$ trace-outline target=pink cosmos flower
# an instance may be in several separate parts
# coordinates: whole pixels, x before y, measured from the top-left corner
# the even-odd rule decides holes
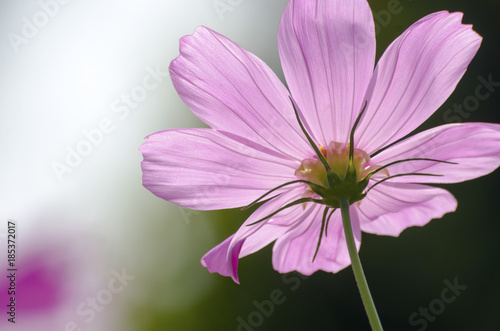
[[[278,195],[263,203],[235,233],[205,255],[201,263],[210,270],[238,281],[237,268],[239,259],[256,251],[273,242],[273,267],[281,273],[297,271],[308,276],[318,270],[337,272],[350,264],[340,213],[322,190],[335,194],[340,179],[350,177],[357,186],[357,197],[350,200],[350,213],[356,243],[359,250],[361,231],[381,235],[397,236],[408,227],[421,226],[456,209],[457,201],[447,190],[422,184],[463,182],[490,173],[500,165],[500,125],[481,123],[448,124],[407,137],[441,106],[453,91],[480,46],[481,38],[470,26],[461,24],[462,14],[443,11],[426,16],[411,26],[388,47],[375,68],[375,31],[372,13],[366,0],[291,0],[285,10],[278,32],[279,53],[290,93],[267,65],[255,56],[212,30],[202,27],[180,40],[180,55],[170,66],[172,81],[180,96],[197,117],[209,125],[212,129],[180,129],[163,131],[150,135],[140,149],[144,156],[142,164],[144,186],[159,197],[184,207],[202,210],[224,209],[245,206],[277,187],[267,198]],[[359,115],[359,123],[351,141],[349,136]],[[350,155],[354,174],[347,174]],[[336,178],[327,178],[327,166]]]

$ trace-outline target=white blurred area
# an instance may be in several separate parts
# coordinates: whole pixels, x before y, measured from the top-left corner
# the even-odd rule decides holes
[[[140,163],[143,158],[137,150],[147,134],[170,128],[203,126],[179,99],[168,76],[146,77],[153,71],[167,72],[169,64],[178,54],[178,38],[194,31],[196,26],[205,25],[225,35],[262,58],[274,69],[279,71],[276,35],[279,19],[287,1],[242,0],[238,1],[186,0],[153,1],[109,0],[53,0],[26,1],[2,1],[0,5],[0,156],[0,234],[0,275],[4,274],[6,221],[13,218],[18,224],[18,258],[27,261],[45,249],[71,271],[61,285],[73,288],[57,309],[48,314],[33,316],[20,312],[16,330],[34,330],[31,322],[36,323],[36,330],[63,330],[61,323],[75,319],[82,330],[128,330],[123,316],[129,311],[145,305],[155,305],[159,310],[172,311],[186,309],[213,290],[213,277],[198,263],[203,254],[216,244],[214,226],[203,213],[190,214],[156,197],[142,187]],[[75,306],[101,291],[113,276],[111,271],[124,269],[136,278],[88,325],[77,313]],[[130,93],[135,93],[135,101],[124,101]],[[78,148],[86,154],[75,158]]]

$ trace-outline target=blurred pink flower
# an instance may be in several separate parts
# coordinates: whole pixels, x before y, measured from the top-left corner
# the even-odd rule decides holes
[[[359,182],[370,172],[399,160],[408,161],[392,164],[369,179],[368,190],[378,181],[391,178],[372,188],[365,197],[350,206],[354,235],[359,249],[362,231],[382,235],[398,236],[407,227],[423,225],[456,209],[457,201],[448,191],[419,183],[454,183],[472,179],[492,172],[500,164],[500,125],[484,123],[448,124],[402,139],[423,123],[451,94],[480,46],[481,38],[470,26],[461,24],[462,14],[443,11],[426,16],[411,26],[388,47],[375,68],[375,31],[372,13],[366,0],[292,0],[285,9],[278,32],[279,52],[286,80],[305,127],[333,170],[341,176],[345,175],[348,159],[349,133],[366,102],[366,107],[355,134],[354,160]],[[194,34],[180,39],[180,55],[170,66],[172,81],[180,96],[197,117],[212,128],[167,130],[150,135],[140,149],[144,156],[142,164],[144,186],[156,195],[181,206],[202,210],[224,209],[245,206],[275,187],[299,179],[322,185],[326,182],[325,170],[299,126],[287,89],[265,63],[223,36],[205,27],[199,27]],[[323,232],[324,206],[317,203],[298,204],[254,225],[248,226],[301,197],[321,198],[304,182],[283,187],[277,191],[280,195],[260,206],[235,233],[205,255],[201,263],[211,271],[232,277],[238,283],[237,267],[239,259],[256,251],[273,242],[273,267],[281,273],[296,271],[308,275],[318,270],[337,272],[350,264],[339,210],[335,211]],[[419,175],[397,176],[410,173]]]
[[[0,329],[12,327],[13,329],[26,330],[45,330],[54,329],[57,318],[61,311],[61,307],[65,307],[72,296],[67,279],[69,275],[70,263],[60,258],[56,247],[37,247],[35,251],[30,247],[25,246],[18,251],[15,267],[18,271],[7,272],[0,282],[0,301],[6,305],[11,302],[11,298],[15,299],[13,307],[5,308],[6,312],[15,312],[15,315],[3,313],[6,317],[0,321]],[[65,325],[61,323],[60,328]],[[9,323],[8,319],[12,319]]]
[[[16,266],[18,272],[6,272],[7,277],[0,282],[0,298],[2,303],[11,303],[11,298],[15,298],[13,306],[17,312],[15,315],[7,315],[19,325],[19,315],[28,316],[39,316],[50,315],[58,311],[60,305],[64,304],[67,296],[61,284],[64,284],[66,266],[58,262],[54,263],[51,258],[51,252],[46,252],[40,251]]]
[[[106,280],[96,272],[101,262],[96,258],[102,253],[95,241],[95,237],[81,230],[74,224],[67,226],[57,221],[60,211],[56,213],[40,214],[34,217],[37,221],[25,222],[17,222],[18,232],[22,235],[16,237],[14,241],[16,246],[15,251],[14,267],[17,271],[7,271],[5,267],[0,283],[0,301],[4,308],[2,312],[3,317],[0,321],[0,330],[32,331],[75,330],[99,330],[110,329],[103,327],[111,324],[110,320],[114,317],[109,308],[87,324],[88,314],[83,315],[84,309],[88,310],[88,306],[81,307],[81,303],[86,303],[87,298],[94,297]],[[0,253],[1,260],[7,262],[6,250]],[[14,316],[6,313],[12,312],[15,308],[15,324],[8,320]],[[15,307],[6,306],[14,299]],[[1,246],[7,242],[0,237]],[[15,273],[15,278],[10,277],[11,273]],[[76,323],[77,328],[70,327]],[[48,221],[46,217],[53,218]]]

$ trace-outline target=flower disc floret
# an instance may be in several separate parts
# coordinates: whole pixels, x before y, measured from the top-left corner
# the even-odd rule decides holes
[[[344,197],[348,198],[351,204],[362,199],[366,195],[362,193],[368,184],[369,174],[376,166],[371,165],[369,155],[360,149],[354,148],[352,158],[352,165],[350,169],[349,145],[344,143],[334,142],[330,142],[326,149],[320,147],[322,156],[330,168],[329,170],[324,166],[318,156],[306,159],[302,161],[300,166],[295,172],[295,176],[300,179],[311,183],[304,192],[303,196],[312,196],[316,194],[320,196],[325,204],[333,208],[339,208],[339,199]],[[336,179],[331,184],[328,178],[328,171],[333,172]]]

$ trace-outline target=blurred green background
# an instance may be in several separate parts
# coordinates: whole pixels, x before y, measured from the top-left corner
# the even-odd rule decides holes
[[[2,153],[0,199],[0,263],[3,274],[7,220],[12,219],[19,225],[18,260],[24,264],[18,280],[20,289],[31,281],[28,275],[42,273],[29,260],[48,249],[47,261],[63,261],[51,270],[67,277],[57,282],[67,295],[53,301],[54,292],[25,294],[25,303],[38,295],[53,303],[25,309],[21,302],[17,326],[7,324],[2,310],[1,330],[71,330],[71,320],[82,330],[129,330],[134,331],[187,330],[370,330],[350,267],[336,274],[320,272],[305,278],[297,274],[281,275],[271,268],[271,246],[239,261],[240,286],[217,274],[210,274],[198,261],[209,250],[234,232],[249,214],[235,210],[200,212],[183,209],[157,198],[141,186],[140,154],[137,150],[146,135],[166,128],[203,127],[178,97],[168,77],[159,77],[158,84],[142,101],[125,112],[122,96],[131,92],[153,70],[167,71],[169,63],[178,55],[178,39],[202,24],[214,29],[263,59],[284,81],[277,50],[276,33],[287,0],[224,0],[142,1],[73,1],[48,8],[50,1],[2,2],[0,14],[0,83],[1,131],[0,149]],[[385,330],[499,330],[500,290],[500,226],[498,212],[500,177],[499,171],[474,181],[445,186],[459,201],[458,211],[421,228],[410,228],[396,238],[364,234],[360,255]],[[482,46],[453,95],[419,130],[448,123],[447,111],[473,93],[483,77],[500,83],[500,3],[495,0],[400,0],[401,13],[384,17],[389,1],[369,1],[380,27],[377,31],[377,56],[412,23],[432,12],[444,10],[465,12],[464,21],[484,37]],[[54,162],[64,163],[70,149],[75,147],[105,118],[114,126],[78,165],[59,177],[54,170]],[[124,270],[132,279],[88,320],[77,308],[106,289],[117,271]],[[409,316],[430,305],[439,310],[442,290],[456,279],[467,288],[424,324],[410,324]],[[500,87],[463,121],[500,123]],[[30,38],[23,36],[24,19],[31,21],[43,10],[54,13]],[[267,304],[273,294],[280,293],[283,299],[264,315],[257,307]],[[47,288],[53,276],[46,276],[35,287]],[[217,13],[216,4],[225,3],[227,11]],[[24,37],[24,41],[13,44],[13,34]]]

